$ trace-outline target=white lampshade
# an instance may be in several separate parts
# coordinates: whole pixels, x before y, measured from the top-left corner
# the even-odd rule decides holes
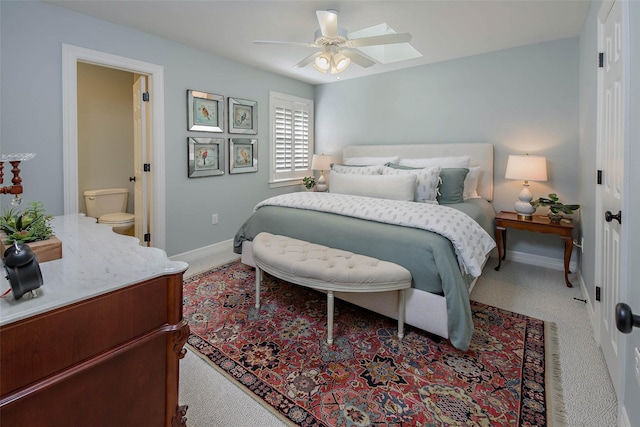
[[[542,156],[516,155],[509,155],[507,165],[505,176],[506,179],[523,180],[523,188],[519,195],[519,199],[514,206],[517,213],[524,219],[531,219],[532,215],[536,209],[530,203],[533,197],[529,189],[529,185],[528,181],[546,181],[547,177],[546,158]]]
[[[314,154],[312,158],[312,162],[311,167],[312,170],[321,170],[319,171],[329,170],[333,161],[331,156],[322,154],[318,155],[319,154]]]
[[[326,181],[323,174],[324,170],[330,170],[333,161],[331,156],[322,154],[318,155],[314,154],[312,158],[312,162],[311,167],[312,170],[320,170],[321,173],[316,185],[316,191],[322,192],[327,191],[328,187],[326,184]]]
[[[507,179],[530,181],[546,181],[547,177],[546,158],[542,156],[518,155],[509,155],[507,165],[505,177]]]

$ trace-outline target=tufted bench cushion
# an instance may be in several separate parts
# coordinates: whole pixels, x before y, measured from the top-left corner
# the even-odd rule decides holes
[[[252,245],[253,255],[256,266],[256,307],[259,307],[259,293],[263,270],[272,275],[292,283],[327,292],[328,312],[328,344],[333,342],[333,292],[366,292],[399,291],[400,297],[398,323],[398,336],[402,339],[404,320],[404,290],[411,286],[411,274],[407,269],[396,264],[371,257],[270,233],[262,232],[255,237]]]

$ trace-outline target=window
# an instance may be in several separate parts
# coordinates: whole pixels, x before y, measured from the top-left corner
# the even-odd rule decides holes
[[[313,153],[314,115],[313,109],[314,105],[313,100],[306,99],[275,92],[270,92],[270,156],[271,160],[270,171],[270,182],[272,186],[297,184],[302,178],[311,174],[311,157]]]

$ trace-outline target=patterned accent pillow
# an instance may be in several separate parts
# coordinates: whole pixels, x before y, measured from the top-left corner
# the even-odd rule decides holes
[[[382,167],[384,167],[380,165],[368,166],[355,166],[341,165],[333,164],[332,167],[332,172],[340,173],[345,174],[368,175],[380,175],[382,172]]]
[[[439,175],[440,173],[440,167],[435,167],[419,169],[398,169],[385,166],[382,170],[383,175],[391,175],[414,174],[417,178],[414,197],[414,201],[426,203],[438,204],[437,197],[437,188],[440,181]]]

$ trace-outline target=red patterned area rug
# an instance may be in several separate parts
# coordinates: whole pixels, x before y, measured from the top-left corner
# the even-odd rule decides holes
[[[184,279],[184,315],[192,329],[188,344],[203,358],[288,424],[302,426],[544,426],[563,424],[564,414],[557,359],[552,353],[557,345],[553,326],[539,320],[472,301],[475,332],[469,350],[461,353],[447,341],[436,342],[420,330],[407,326],[405,337],[400,342],[395,334],[398,322],[336,299],[334,345],[326,345],[326,294],[279,280],[265,274],[265,282],[261,289],[261,308],[255,309],[254,269],[237,262]]]

